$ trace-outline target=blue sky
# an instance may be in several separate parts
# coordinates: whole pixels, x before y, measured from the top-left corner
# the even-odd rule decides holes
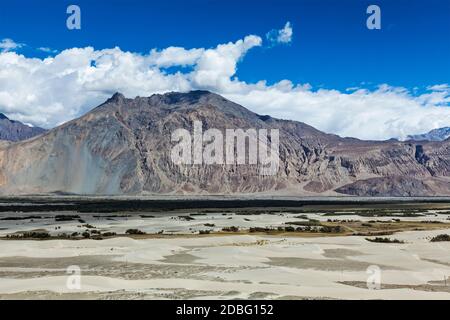
[[[271,1],[267,0],[228,1],[194,0],[138,1],[101,0],[89,1],[22,0],[2,2],[0,13],[0,37],[10,38],[33,47],[49,47],[61,50],[70,47],[93,46],[97,49],[119,46],[124,50],[146,53],[153,48],[163,48],[175,45],[187,48],[198,47],[212,47],[220,43],[237,40],[248,34],[265,35],[270,29],[282,27],[286,21],[291,21],[295,31],[293,42],[289,45],[268,49],[263,47],[251,52],[245,62],[239,66],[238,75],[240,79],[253,82],[263,78],[272,83],[286,78],[298,83],[310,83],[315,86],[343,89],[364,83],[373,84],[387,83],[410,88],[450,82],[450,2],[443,0],[419,1],[415,0],[375,1],[351,0],[310,0],[306,1],[292,0]],[[78,4],[82,10],[82,31],[70,31],[65,27],[66,9],[69,4]],[[367,5],[377,3],[382,8],[382,30],[368,30],[365,24],[367,17],[366,11]],[[31,52],[25,48],[24,53],[40,56],[38,52]]]
[[[77,0],[71,1],[39,0],[17,0],[0,3],[0,111],[14,118],[34,125],[52,127],[79,116],[103,101],[113,92],[120,91],[131,97],[159,92],[204,89],[214,91],[259,113],[306,122],[326,132],[368,139],[400,138],[444,126],[450,126],[450,1],[444,0],[370,0],[249,0],[245,1],[181,0],[150,1],[128,0]],[[71,3],[81,7],[82,30],[66,29],[66,9]],[[381,8],[382,30],[367,30],[367,6],[375,4]],[[293,34],[286,43],[272,43],[267,40],[267,33],[277,34],[287,25]],[[48,48],[56,51],[46,52],[38,48]],[[16,47],[6,49],[12,43]]]

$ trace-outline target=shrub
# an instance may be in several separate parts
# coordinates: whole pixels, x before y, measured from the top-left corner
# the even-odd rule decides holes
[[[446,234],[441,234],[439,235],[438,235],[434,237],[429,241],[434,242],[450,241],[450,235]]]
[[[146,233],[140,230],[136,229],[128,229],[126,232],[126,234],[133,235],[141,235],[146,234]]]
[[[267,228],[259,227],[253,227],[249,228],[249,230],[250,233],[259,232],[270,232],[275,230],[270,228],[265,227]]]
[[[305,221],[299,221],[287,222],[285,223],[291,225],[304,226],[319,226],[321,225],[320,221],[312,219],[313,220]]]
[[[55,217],[55,221],[72,221],[80,218],[80,216],[78,215],[56,215]]]
[[[116,233],[114,232],[106,232],[102,234],[103,236],[107,237],[116,236]]]
[[[191,221],[196,219],[190,216],[179,216],[178,217],[180,220]]]
[[[23,238],[43,239],[47,239],[51,237],[49,233],[47,232],[24,232],[22,235]]]
[[[340,226],[324,226],[320,228],[319,231],[323,233],[338,233],[343,232],[343,228]]]
[[[403,243],[405,242],[397,239],[393,239],[377,237],[373,239],[367,238],[365,239],[370,242],[383,243]]]
[[[140,215],[141,218],[155,218],[155,216],[151,215]]]
[[[227,232],[239,232],[239,228],[235,226],[230,226],[232,227],[226,227],[222,228],[222,231]]]

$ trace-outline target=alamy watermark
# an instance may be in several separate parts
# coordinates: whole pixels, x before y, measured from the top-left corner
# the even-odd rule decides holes
[[[81,269],[80,267],[76,265],[72,265],[67,268],[66,272],[69,276],[67,278],[66,282],[66,286],[68,290],[81,290]]]
[[[366,25],[369,30],[380,30],[381,28],[381,8],[377,5],[370,5],[367,9],[367,14],[370,14],[366,22]]]
[[[71,5],[67,7],[66,13],[70,15],[67,19],[66,21],[66,25],[69,30],[80,30],[81,28],[81,10],[79,6],[77,5]]]
[[[80,6],[76,5],[69,5],[67,8],[66,13],[69,15],[66,21],[66,25],[69,30],[81,30],[81,10]],[[367,8],[366,13],[370,15],[366,21],[366,25],[369,30],[381,30],[381,10],[380,6],[376,5],[369,5]]]
[[[381,280],[382,282],[381,275],[381,270],[379,266],[376,265],[372,265],[367,268],[366,272],[368,275],[366,283],[369,290],[380,290],[381,288]]]
[[[209,129],[203,132],[203,122],[194,120],[192,133],[185,129],[178,129],[173,132],[171,136],[171,141],[177,144],[171,149],[171,159],[174,164],[179,165],[257,165],[258,169],[258,174],[264,176],[271,176],[276,175],[279,169],[279,129],[256,129],[252,128],[248,129],[225,129],[225,138],[221,130],[213,128]]]

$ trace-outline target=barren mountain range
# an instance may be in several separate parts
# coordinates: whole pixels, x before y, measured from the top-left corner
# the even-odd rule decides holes
[[[442,127],[444,128],[440,128],[432,130],[427,133],[415,135],[409,135],[406,140],[425,141],[443,141],[449,138],[450,136],[450,127]]]
[[[218,95],[205,91],[195,91],[187,93],[171,93],[128,99],[118,93],[104,103],[82,117],[64,124],[29,140],[0,145],[0,194],[22,194],[67,193],[90,195],[196,194],[251,194],[258,193],[307,196],[316,195],[401,196],[421,196],[450,195],[450,141],[434,142],[365,141],[323,133],[304,123],[277,119],[256,114]],[[176,165],[171,160],[171,135],[176,129],[185,128],[191,132],[195,120],[203,122],[204,129],[216,128],[222,131],[229,128],[280,129],[279,147],[280,165],[278,173],[273,176],[262,176],[258,174],[258,165]]]
[[[0,113],[0,140],[12,141],[16,141],[25,140],[40,134],[46,131],[45,129],[37,127],[32,127],[15,120],[11,120],[7,117],[4,114]]]

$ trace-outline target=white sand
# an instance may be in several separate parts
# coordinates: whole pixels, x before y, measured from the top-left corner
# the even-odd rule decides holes
[[[181,289],[189,291],[204,291],[206,297],[219,299],[249,296],[259,292],[271,293],[270,298],[286,296],[349,299],[450,299],[449,287],[434,287],[434,292],[403,287],[407,285],[426,285],[431,281],[441,281],[450,276],[450,243],[430,243],[428,237],[444,233],[450,234],[450,230],[407,232],[396,234],[395,238],[405,240],[406,244],[388,244],[367,242],[363,237],[286,238],[267,236],[236,236],[135,240],[128,238],[118,238],[100,241],[90,240],[71,241],[67,240],[32,241],[0,241],[0,266],[5,257],[14,262],[15,257],[27,257],[39,264],[38,258],[58,259],[64,257],[72,258],[98,256],[113,257],[114,261],[131,264],[136,263],[152,266],[157,269],[168,265],[164,258],[171,255],[174,259],[186,253],[192,261],[176,262],[172,265],[180,267],[180,271],[186,271],[188,267],[206,267],[204,271],[196,271],[178,276],[174,274],[164,277],[130,278],[130,270],[115,269],[117,276],[96,275],[97,270],[86,270],[82,265],[81,289],[74,292],[98,293],[119,291],[153,293]],[[20,275],[18,280],[6,275],[0,279],[0,295],[38,291],[50,291],[58,293],[74,293],[66,287],[67,276],[61,275],[36,277],[28,275],[31,271],[38,272],[42,269],[37,265],[22,265],[15,267],[0,267],[0,271]],[[379,265],[381,269],[381,281],[383,285],[398,285],[397,288],[375,290],[338,283],[344,281],[356,281],[366,283],[368,276],[365,269],[370,265]],[[46,270],[52,270],[51,263],[46,265]],[[136,275],[142,266],[136,265]],[[232,290],[233,295],[223,295]],[[211,291],[219,293],[211,295]]]

